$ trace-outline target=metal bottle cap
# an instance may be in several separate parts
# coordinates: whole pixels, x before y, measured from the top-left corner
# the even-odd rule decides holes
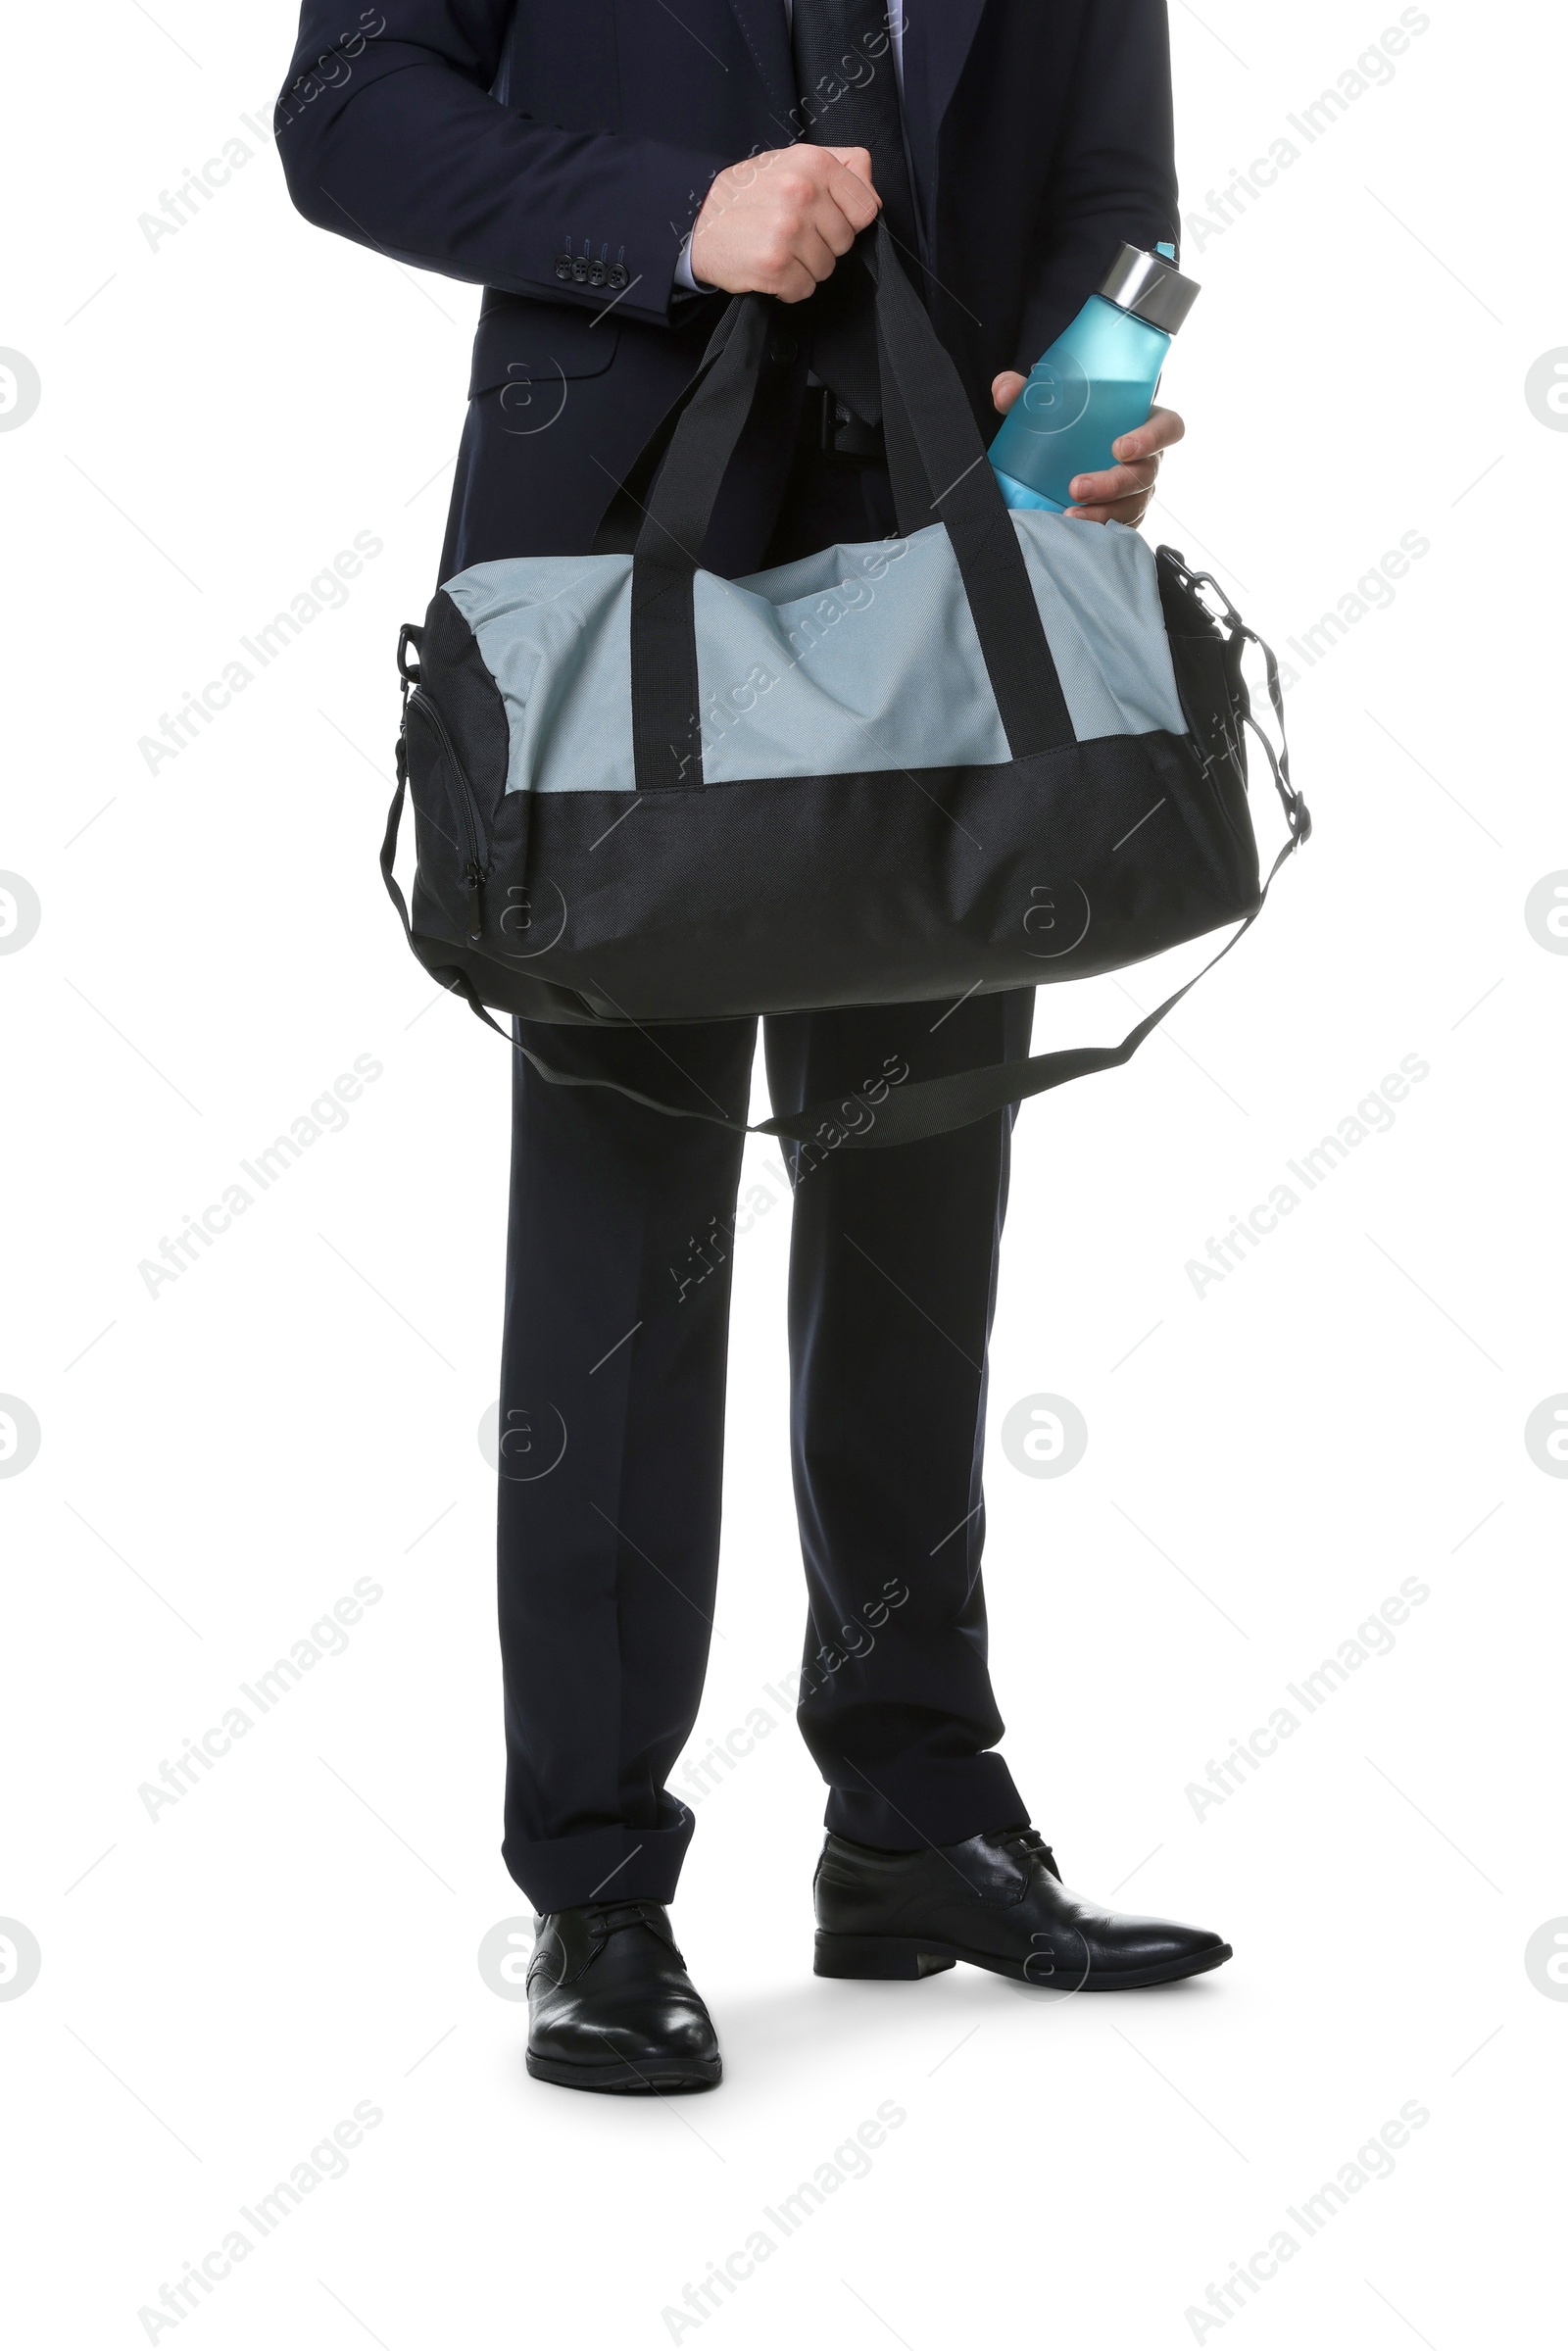
[[[1157,256],[1123,242],[1099,290],[1101,296],[1169,334],[1174,334],[1184,322],[1201,288]]]

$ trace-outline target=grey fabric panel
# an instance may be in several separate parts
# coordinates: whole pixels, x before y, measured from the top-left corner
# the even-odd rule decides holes
[[[473,631],[503,697],[511,734],[508,791],[635,790],[629,697],[630,556],[509,559],[473,566],[445,585]]]
[[[732,584],[699,575],[697,601],[705,775],[714,781],[1006,761],[1008,751],[950,544],[940,525],[903,539],[835,549]],[[1153,554],[1136,531],[1020,512],[1013,516],[1078,740],[1185,729],[1161,614]]]
[[[705,778],[715,782],[1006,761],[1007,746],[948,538],[939,524],[906,539],[831,548],[818,556],[733,583],[698,574],[696,600]]]
[[[734,583],[699,572],[695,585],[706,781],[1004,763],[1009,754],[950,543],[939,524],[905,539],[837,548]],[[447,583],[503,693],[511,736],[508,791],[634,790],[629,695],[630,557],[607,557],[512,559],[474,566]],[[1162,619],[1153,553],[1136,531],[1025,512],[1012,514],[1078,740],[1185,729]]]
[[[1153,552],[1139,532],[1115,523],[1101,524],[1019,510],[1012,514],[1078,740],[1162,731],[1186,734],[1163,619]]]

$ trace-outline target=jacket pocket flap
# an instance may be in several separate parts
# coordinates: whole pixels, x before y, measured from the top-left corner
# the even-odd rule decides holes
[[[604,314],[492,291],[486,294],[475,338],[468,391],[469,399],[502,386],[517,385],[524,394],[533,386],[542,392],[565,379],[579,379],[603,372],[612,361],[618,340],[619,322]]]

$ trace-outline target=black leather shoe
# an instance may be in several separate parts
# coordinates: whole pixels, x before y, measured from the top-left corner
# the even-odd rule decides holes
[[[815,1974],[837,1978],[915,1979],[963,1961],[1057,1992],[1134,1988],[1174,1981],[1217,1967],[1232,1956],[1231,1946],[1207,1931],[1152,1918],[1108,1912],[1064,1887],[1052,1853],[1036,1830],[1025,1826],[987,1832],[956,1844],[899,1853],[868,1848],[829,1834],[815,1878]]]
[[[527,1975],[531,2026],[525,2066],[531,2076],[559,2085],[626,2094],[702,2090],[721,2080],[721,2060],[711,2020],[684,1968],[663,1905],[648,1900],[629,1900],[566,1909],[542,1917]]]

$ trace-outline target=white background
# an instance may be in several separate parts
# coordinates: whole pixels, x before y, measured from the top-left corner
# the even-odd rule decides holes
[[[1526,928],[1526,894],[1568,862],[1559,717],[1564,435],[1526,404],[1527,370],[1568,341],[1561,263],[1560,19],[1432,0],[1429,29],[1310,148],[1286,124],[1398,18],[1371,0],[1172,8],[1185,209],[1287,134],[1302,152],[1252,209],[1185,247],[1203,291],[1165,384],[1192,425],[1151,527],[1205,561],[1294,666],[1293,752],[1319,828],[1256,930],[1132,1066],[1023,1112],[993,1365],[988,1588],[1008,1758],[1072,1884],[1221,1928],[1235,1962],[1184,1988],[1063,2003],[962,1968],[916,1986],[819,1984],[808,1970],[821,1788],[768,1684],[797,1661],[803,1606],[786,1462],[782,1204],[738,1244],[720,1631],[695,1749],[765,1707],[777,1726],[703,1804],[674,1920],[723,2038],[728,2077],[712,2097],[638,2103],[569,2096],[524,2078],[525,2012],[480,1980],[480,1937],[527,1908],[499,1862],[502,1730],[492,1608],[494,1483],[475,1434],[497,1387],[509,1057],[407,955],[374,868],[395,724],[392,644],[432,585],[477,296],[306,227],[262,138],[294,31],[289,7],[94,0],[14,42],[5,171],[13,249],[0,338],[40,371],[38,413],[0,440],[8,516],[8,697],[0,863],[38,894],[37,937],[0,961],[8,1117],[1,1388],[38,1417],[38,1457],[1,1485],[5,1823],[0,1906],[42,1949],[37,1983],[0,2008],[14,2338],[110,2348],[361,2100],[383,2114],[351,2158],[162,2340],[227,2346],[670,2341],[664,2312],[887,2100],[906,2114],[885,2146],[683,2342],[936,2346],[1003,2334],[1065,2341],[1465,2346],[1522,2334],[1562,2203],[1552,2145],[1568,2010],[1526,1975],[1526,1941],[1568,1909],[1560,1824],[1564,1485],[1526,1453],[1526,1415],[1568,1386],[1559,1247],[1564,960]],[[197,742],[150,775],[137,742],[364,530],[385,550]],[[364,1576],[382,1589],[350,1639],[156,1822],[136,1792]],[[156,1298],[137,1269],[363,1054],[383,1065],[349,1116]],[[1241,1266],[1199,1296],[1185,1267],[1409,1054],[1431,1074]],[[1410,1576],[1430,1596],[1244,1786],[1200,1815],[1188,1790]],[[1002,1416],[1035,1394],[1066,1396],[1088,1419],[1087,1456],[1063,1479],[1020,1476],[1000,1448]],[[1286,650],[1409,531],[1431,552],[1310,670]],[[1163,976],[1148,969],[1043,1003],[1038,1042],[1118,1036]],[[1431,2118],[1315,2236],[1286,2219],[1410,2100]],[[138,218],[236,134],[253,155],[199,217],[152,249]],[[1220,2326],[1185,2315],[1283,2227],[1300,2250]]]

